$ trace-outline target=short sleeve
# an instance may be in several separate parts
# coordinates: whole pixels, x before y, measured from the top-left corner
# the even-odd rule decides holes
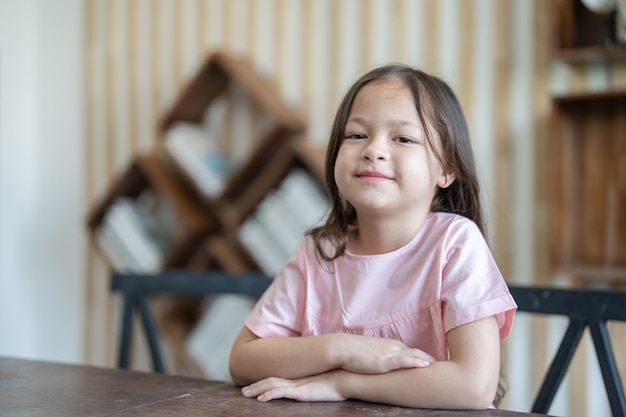
[[[301,336],[301,324],[306,294],[306,286],[300,265],[303,254],[303,246],[301,246],[276,276],[273,282],[259,300],[244,322],[250,331],[260,338],[279,337]]]
[[[442,304],[445,332],[462,325],[491,316],[496,316],[499,327],[501,341],[505,340],[510,334],[513,322],[514,313],[517,306],[495,262],[486,242],[476,225],[470,221],[457,222],[451,226],[446,237],[445,252],[445,262],[442,278]]]

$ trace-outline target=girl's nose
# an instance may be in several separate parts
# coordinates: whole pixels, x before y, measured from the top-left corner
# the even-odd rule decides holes
[[[380,160],[387,160],[389,157],[389,153],[387,148],[382,140],[378,140],[372,139],[373,140],[368,140],[361,154],[362,159],[371,161]]]

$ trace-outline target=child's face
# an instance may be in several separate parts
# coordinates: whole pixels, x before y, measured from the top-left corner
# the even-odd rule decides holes
[[[385,80],[369,83],[359,91],[351,108],[345,128],[345,135],[337,156],[334,172],[336,183],[342,196],[354,206],[358,215],[393,216],[401,221],[411,221],[420,214],[425,215],[429,211],[437,186],[446,186],[443,172],[428,142],[417,112],[411,91],[399,80]],[[435,134],[435,142],[440,142]]]

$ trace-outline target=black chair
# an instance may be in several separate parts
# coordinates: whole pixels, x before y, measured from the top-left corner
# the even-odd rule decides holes
[[[538,393],[531,411],[535,413],[547,414],[582,336],[585,327],[589,326],[613,416],[626,417],[626,404],[624,392],[610,342],[606,326],[608,320],[626,321],[626,292],[585,289],[565,289],[509,286],[520,312],[561,315],[569,317],[570,323]],[[148,296],[156,294],[164,294],[199,297],[218,294],[243,294],[259,298],[273,280],[262,273],[230,274],[216,271],[197,273],[182,271],[169,271],[155,274],[112,273],[111,289],[122,293],[124,299],[118,367],[128,368],[132,334],[132,314],[136,308],[141,316],[155,371],[161,373],[165,372],[162,357],[158,343],[158,332],[148,302]]]
[[[164,373],[165,369],[158,341],[158,331],[148,301],[150,295],[161,294],[199,297],[218,294],[238,294],[247,295],[259,298],[273,280],[261,273],[231,274],[220,272],[209,272],[195,273],[183,271],[169,271],[164,273],[152,274],[112,273],[111,290],[119,292],[123,295],[123,308],[120,344],[118,362],[119,368],[128,368],[132,336],[132,316],[134,310],[138,310],[141,316],[152,359],[155,372]]]
[[[543,414],[547,413],[561,384],[584,330],[588,325],[597,356],[613,416],[626,417],[626,402],[622,385],[606,326],[608,320],[626,321],[626,292],[589,289],[564,289],[511,286],[510,290],[519,307],[518,311],[523,312],[569,316],[569,324],[532,407],[531,412]]]

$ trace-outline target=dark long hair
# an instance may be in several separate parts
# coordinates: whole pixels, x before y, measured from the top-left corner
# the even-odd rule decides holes
[[[331,210],[325,224],[308,232],[314,239],[318,256],[325,261],[331,261],[344,254],[347,245],[349,224],[356,219],[356,213],[353,207],[341,198],[334,176],[336,159],[344,138],[345,128],[354,100],[361,89],[366,85],[374,81],[396,79],[404,83],[411,91],[421,124],[424,126],[428,142],[444,172],[455,175],[455,181],[447,188],[439,188],[431,204],[431,211],[458,213],[474,221],[485,235],[480,202],[479,189],[468,127],[460,104],[453,90],[442,80],[417,69],[401,64],[391,64],[376,68],[365,74],[353,84],[344,97],[338,109],[333,125],[326,154],[325,167],[325,178],[331,199]],[[441,141],[441,153],[437,150],[433,133],[429,126],[433,127]],[[334,248],[334,253],[328,253],[324,248],[324,241],[330,241]]]
[[[337,112],[333,125],[325,159],[325,177],[331,200],[331,210],[325,224],[309,231],[315,242],[317,255],[321,260],[329,262],[344,254],[348,239],[349,226],[356,218],[355,208],[341,198],[334,176],[336,159],[344,138],[345,128],[354,100],[361,89],[366,85],[374,81],[394,79],[402,81],[411,91],[420,121],[425,130],[428,143],[444,172],[455,175],[455,181],[446,188],[439,187],[431,203],[431,211],[456,213],[466,217],[475,222],[482,234],[486,237],[480,200],[480,192],[467,123],[460,104],[453,90],[441,79],[417,69],[401,64],[392,64],[376,68],[365,74],[353,84],[344,97]],[[501,377],[493,403],[497,406],[506,392],[506,388]],[[440,138],[441,152],[438,151],[430,125]],[[334,248],[334,253],[327,253],[324,247],[324,241],[329,241]]]

